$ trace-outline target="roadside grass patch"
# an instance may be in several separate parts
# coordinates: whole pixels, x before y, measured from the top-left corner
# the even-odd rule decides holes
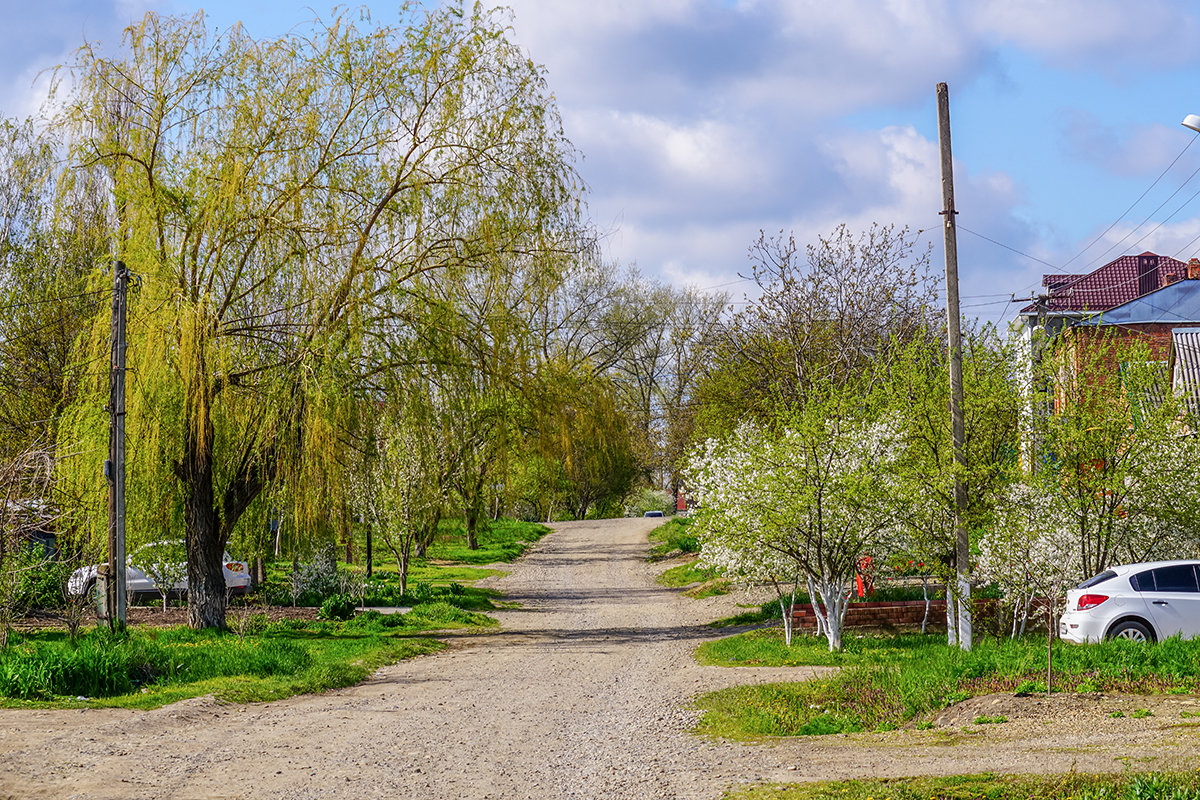
[[[723,800],[952,800],[1058,800],[1065,797],[1074,800],[1200,800],[1200,776],[1190,772],[1158,772],[1096,775],[1074,773],[1046,776],[984,774],[918,778],[859,780],[787,785],[771,785],[739,790],[726,794]]]
[[[432,584],[443,584],[471,582],[505,574],[503,570],[453,564],[432,564],[425,561],[418,561],[411,564],[408,573],[408,581],[413,582],[420,582]],[[394,564],[376,566],[373,570],[377,579],[381,573],[390,573],[395,580],[399,579],[398,570]]]
[[[655,544],[647,553],[647,560],[654,562],[682,554],[699,553],[700,549],[699,543],[695,535],[689,532],[693,520],[685,517],[675,517],[651,531],[649,535],[649,541]]]
[[[246,636],[211,630],[194,631],[185,627],[136,629],[117,635],[101,627],[87,632],[73,645],[63,631],[48,631],[14,636],[0,655],[0,706],[47,707],[101,706],[151,708],[208,693],[232,702],[265,701],[352,685],[361,681],[380,666],[442,649],[445,644],[419,635],[422,631],[495,625],[493,618],[436,601],[418,606],[408,614],[384,615],[370,611],[343,622],[288,620],[258,625]]]
[[[830,653],[823,638],[796,636],[790,649],[784,645],[778,629],[757,630],[701,645],[696,653],[700,663],[733,666],[842,666],[835,676],[794,684],[772,684],[725,689],[700,698],[697,703],[704,712],[699,727],[700,732],[737,739],[890,729],[911,724],[969,697],[1041,687],[1044,692],[1045,646],[1039,636],[1015,641],[985,639],[968,652],[946,646],[944,636],[909,634],[848,639],[843,653]],[[1153,645],[1122,641],[1082,646],[1055,644],[1056,691],[1100,691],[1133,694],[1200,691],[1200,642],[1174,639]]]
[[[462,520],[444,520],[434,541],[427,550],[427,559],[451,561],[464,565],[479,565],[512,561],[519,557],[533,544],[551,531],[544,525],[508,519],[500,519],[480,526],[477,533],[479,549],[471,550],[467,544],[465,524]]]
[[[478,550],[468,548],[463,519],[451,519],[443,521],[424,558],[412,558],[408,570],[408,594],[400,593],[398,568],[387,551],[376,548],[370,578],[366,579],[364,566],[335,562],[331,553],[322,553],[300,564],[299,590],[293,583],[293,562],[279,559],[267,565],[266,581],[258,588],[258,597],[265,603],[279,605],[319,606],[332,594],[344,594],[370,606],[402,606],[421,602],[420,586],[449,587],[453,595],[439,598],[469,610],[487,610],[496,606],[489,601],[499,596],[499,592],[471,587],[472,582],[504,574],[502,570],[480,566],[515,560],[551,529],[542,525],[509,519],[489,521],[478,529]],[[366,580],[365,595],[359,593]]]
[[[697,559],[686,563],[677,565],[666,570],[656,579],[659,584],[672,588],[677,588],[710,581],[718,577],[718,573],[715,568],[703,566]]]
[[[708,623],[708,627],[717,628],[734,627],[764,623],[773,620],[778,620],[782,618],[782,612],[777,602],[771,601],[761,605],[755,610],[748,610],[732,616],[718,619]],[[738,605],[744,608],[755,608],[751,606]]]
[[[695,599],[702,599],[708,597],[728,594],[732,589],[732,582],[725,578],[721,577],[717,577],[700,584],[684,591],[682,595]]]

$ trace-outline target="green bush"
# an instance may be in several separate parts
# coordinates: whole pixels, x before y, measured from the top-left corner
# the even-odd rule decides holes
[[[59,609],[65,604],[64,587],[73,568],[70,563],[47,558],[38,550],[25,551],[16,556],[11,564],[18,578],[15,607],[22,610],[35,609]]]
[[[319,618],[330,620],[349,620],[354,614],[356,605],[353,599],[343,594],[334,594],[325,599],[318,612]]]

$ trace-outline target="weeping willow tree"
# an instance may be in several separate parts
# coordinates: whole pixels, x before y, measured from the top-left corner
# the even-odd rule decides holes
[[[122,52],[108,56],[87,44],[70,69],[75,89],[63,123],[76,167],[99,170],[107,177],[116,223],[113,254],[133,271],[141,284],[130,300],[129,458],[131,515],[179,509],[187,545],[190,625],[223,627],[225,603],[221,557],[232,532],[265,493],[286,492],[298,527],[325,507],[327,487],[343,486],[344,441],[364,402],[379,402],[358,389],[392,367],[396,348],[385,345],[417,308],[424,287],[458,280],[505,254],[566,248],[577,234],[578,205],[571,146],[564,138],[540,70],[511,43],[495,15],[454,5],[431,13],[406,5],[399,27],[336,16],[279,39],[256,40],[239,27],[213,33],[202,18],[147,17],[127,30]],[[98,374],[78,400],[69,434],[81,440],[103,438],[104,377]],[[97,317],[90,341],[99,360],[107,343],[106,319]]]

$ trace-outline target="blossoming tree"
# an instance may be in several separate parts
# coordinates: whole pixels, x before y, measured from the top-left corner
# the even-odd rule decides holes
[[[832,651],[842,649],[842,630],[853,576],[862,555],[880,555],[892,538],[894,527],[886,500],[893,434],[889,425],[869,417],[857,391],[825,385],[810,393],[806,404],[783,411],[773,429],[744,422],[727,438],[707,441],[690,460],[688,482],[700,503],[698,533],[706,558],[749,578],[767,576],[784,607],[785,587],[803,579],[808,587],[813,608]]]

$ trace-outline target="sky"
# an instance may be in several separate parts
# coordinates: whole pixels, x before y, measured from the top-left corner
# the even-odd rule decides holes
[[[608,258],[666,282],[731,293],[736,302],[752,291],[748,250],[762,232],[794,234],[798,243],[812,242],[843,224],[858,232],[875,223],[907,226],[932,246],[936,270],[944,264],[935,84],[949,84],[963,313],[990,321],[1010,321],[1047,272],[1087,272],[1121,255],[1149,251],[1185,259],[1200,254],[1200,145],[1180,120],[1200,110],[1200,5],[1188,0],[638,0],[507,0],[513,37],[544,68],[568,137],[582,155],[577,167],[587,186],[587,209]],[[123,27],[146,13],[191,14],[201,9],[218,29],[240,22],[255,36],[276,37],[333,8],[308,0],[42,0],[30,3],[3,0],[5,23],[0,29],[0,114],[21,118],[38,113],[49,67],[65,62],[85,39],[113,53]],[[370,4],[372,18],[385,24],[399,20],[397,3]]]

